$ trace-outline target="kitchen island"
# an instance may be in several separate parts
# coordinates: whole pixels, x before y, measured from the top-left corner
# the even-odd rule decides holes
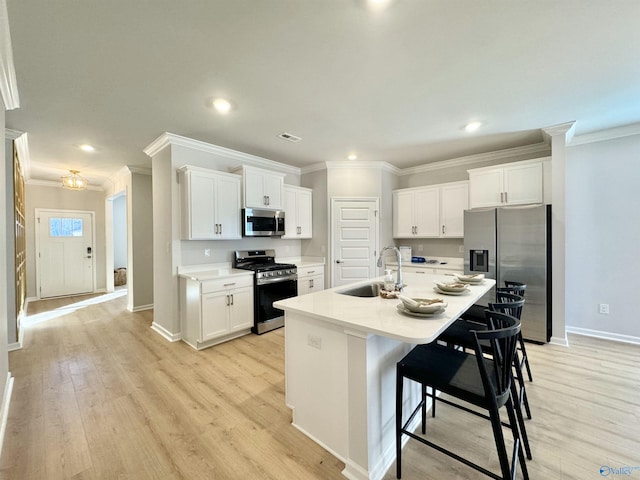
[[[482,285],[471,285],[468,294],[459,296],[438,295],[433,291],[434,282],[450,282],[453,277],[440,274],[423,274],[407,273],[404,277],[406,296],[425,298],[444,298],[448,305],[444,313],[427,319],[406,316],[396,309],[400,301],[378,297],[364,298],[339,293],[358,285],[370,283],[371,280],[278,301],[273,305],[285,311],[285,363],[286,401],[293,414],[293,425],[345,463],[344,476],[356,480],[381,479],[395,459],[395,365],[415,344],[432,342],[450,324],[495,284],[487,278]],[[419,398],[419,387],[406,390],[405,402],[415,404]]]

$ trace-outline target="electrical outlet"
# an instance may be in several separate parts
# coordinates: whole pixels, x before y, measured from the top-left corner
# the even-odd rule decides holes
[[[417,247],[417,251],[419,252],[423,252],[423,245],[421,244],[420,243]]]
[[[322,341],[321,337],[317,335],[309,334],[308,337],[308,345],[314,348],[321,349],[322,347]]]
[[[599,313],[602,314],[609,314],[609,304],[599,304]]]
[[[204,248],[204,254],[206,257],[210,257],[211,255],[211,250],[210,248],[206,248],[205,250]]]

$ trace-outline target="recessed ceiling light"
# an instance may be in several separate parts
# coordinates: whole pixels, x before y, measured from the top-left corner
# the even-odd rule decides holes
[[[347,156],[348,161],[349,160],[357,160],[358,156],[356,155],[358,154],[352,153]]]
[[[227,100],[223,98],[215,98],[212,102],[213,107],[219,112],[219,113],[224,114],[228,113],[231,109],[231,103]]]
[[[479,129],[483,124],[482,122],[478,121],[472,121],[465,125],[464,130],[468,132],[473,132]]]
[[[376,11],[384,10],[385,9],[391,4],[393,0],[366,0],[366,3],[369,9]]]
[[[79,146],[80,149],[86,152],[93,152],[95,151],[95,147],[91,146],[93,145],[85,144],[83,144]]]

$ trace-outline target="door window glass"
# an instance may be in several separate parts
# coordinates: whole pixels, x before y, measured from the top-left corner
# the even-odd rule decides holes
[[[50,218],[49,225],[49,231],[50,237],[83,237],[83,219],[75,218]]]

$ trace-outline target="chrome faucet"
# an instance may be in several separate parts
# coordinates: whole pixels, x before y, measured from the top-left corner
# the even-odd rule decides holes
[[[402,267],[401,254],[398,248],[394,246],[385,246],[381,251],[378,258],[377,263],[377,267],[382,267],[382,257],[385,251],[391,249],[395,251],[397,258],[398,269],[397,270],[397,276],[395,288],[398,291],[402,291],[403,287],[402,272]]]

